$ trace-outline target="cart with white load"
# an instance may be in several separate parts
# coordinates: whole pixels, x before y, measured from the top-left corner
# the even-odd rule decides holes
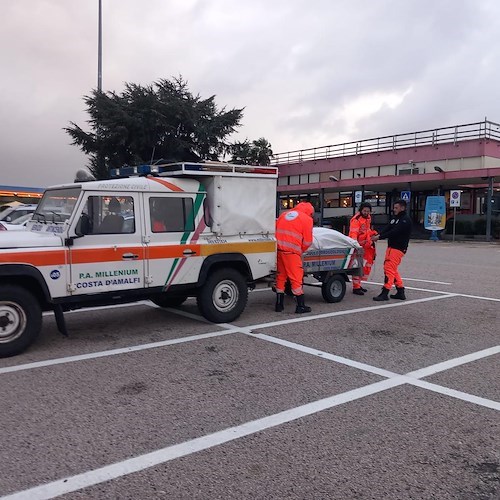
[[[340,302],[344,297],[346,290],[346,284],[349,280],[350,275],[363,276],[363,250],[357,241],[335,230],[319,227],[313,227],[313,244],[303,255],[304,285],[321,287],[323,299],[330,303]],[[311,277],[316,281],[310,281],[309,277]]]

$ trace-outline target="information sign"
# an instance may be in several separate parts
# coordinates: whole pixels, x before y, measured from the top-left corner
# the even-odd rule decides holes
[[[408,202],[410,201],[411,197],[411,191],[402,191],[401,194],[401,200]]]
[[[424,228],[428,230],[435,231],[443,230],[445,228],[446,220],[446,205],[444,196],[428,196],[426,200],[425,210],[424,217]]]
[[[450,207],[453,207],[460,208],[461,202],[461,191],[459,190],[451,190],[450,193]]]

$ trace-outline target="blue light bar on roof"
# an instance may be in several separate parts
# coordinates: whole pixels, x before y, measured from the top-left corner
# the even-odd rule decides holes
[[[277,177],[278,171],[277,167],[244,165],[236,165],[223,162],[206,162],[200,163],[181,162],[175,163],[151,165],[125,166],[118,169],[113,169],[109,172],[111,177],[118,177],[143,176],[151,174],[170,174],[175,176],[185,174],[215,175],[218,172],[222,174],[226,173],[230,174],[245,175],[243,174],[273,175]]]
[[[110,177],[124,177],[135,176],[146,175],[159,172],[159,167],[154,165],[150,165],[142,164],[144,165],[132,166],[125,166],[115,169],[110,169]]]

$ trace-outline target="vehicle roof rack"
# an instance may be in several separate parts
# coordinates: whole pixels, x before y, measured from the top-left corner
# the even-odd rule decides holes
[[[112,178],[150,175],[175,177],[178,176],[192,176],[190,177],[222,175],[231,176],[259,176],[267,175],[274,177],[278,177],[278,168],[266,166],[239,165],[222,162],[205,161],[200,163],[188,162],[181,162],[161,164],[130,166],[125,166],[115,169],[111,169],[110,174]]]

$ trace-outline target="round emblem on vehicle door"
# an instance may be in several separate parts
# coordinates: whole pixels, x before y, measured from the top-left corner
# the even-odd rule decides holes
[[[61,272],[57,270],[52,270],[50,274],[51,279],[55,280],[59,278],[60,278]]]

